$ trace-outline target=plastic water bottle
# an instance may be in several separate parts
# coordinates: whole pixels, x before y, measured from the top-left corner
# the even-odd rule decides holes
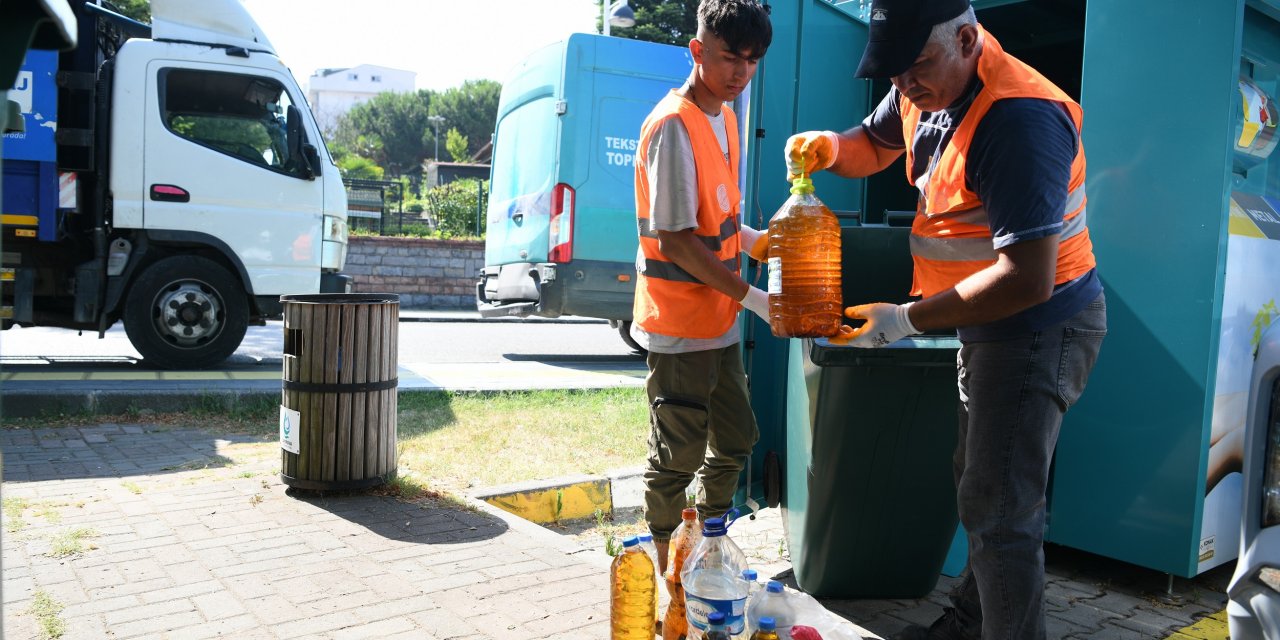
[[[751,599],[747,609],[747,622],[749,629],[754,630],[759,629],[764,618],[771,618],[774,622],[774,627],[779,637],[783,639],[790,639],[790,629],[796,622],[796,612],[788,600],[782,584],[777,581],[769,581],[764,591],[759,592]]]
[[[655,568],[655,585],[654,596],[655,622],[660,619],[658,615],[659,594],[657,588],[657,568],[659,565],[656,545],[651,534],[642,534],[638,536],[640,546],[650,558]]]
[[[666,581],[670,600],[662,625],[662,640],[682,640],[686,637],[688,626],[685,602],[685,595],[681,580],[681,572],[686,559],[701,538],[701,532],[697,525],[697,511],[693,508],[687,508],[682,511],[682,522],[675,530],[669,543]]]
[[[708,614],[708,621],[709,627],[707,633],[703,636],[703,640],[732,640],[725,626],[725,617],[723,612],[715,611]]]
[[[742,573],[742,579],[747,583],[748,589],[748,608],[750,603],[750,599],[758,592],[760,591],[760,586],[758,580],[758,573],[753,569],[745,569]]]
[[[652,640],[654,635],[654,596],[656,587],[655,568],[649,557],[641,548],[637,537],[631,536],[624,540],[622,553],[615,558],[611,567],[611,640]]]
[[[767,616],[760,619],[759,624],[759,628],[750,636],[750,640],[781,640],[775,630],[775,621],[770,617]]]
[[[699,637],[709,629],[708,615],[715,610],[725,614],[727,631],[732,635],[739,635],[745,630],[745,608],[747,596],[747,585],[741,578],[742,571],[747,568],[745,554],[727,535],[727,526],[723,518],[710,518],[705,521],[701,540],[685,562],[681,576],[685,592],[686,608],[690,638]]]

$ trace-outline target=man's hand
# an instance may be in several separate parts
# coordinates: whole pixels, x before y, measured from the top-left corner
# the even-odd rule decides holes
[[[789,182],[802,175],[811,175],[817,171],[829,168],[834,164],[838,156],[840,143],[837,134],[832,131],[810,131],[791,135],[786,144],[784,150]]]
[[[739,236],[742,251],[747,252],[752,258],[762,262],[767,260],[768,246],[768,234],[767,230],[763,231],[757,230],[745,225],[740,227]]]
[[[843,314],[850,319],[862,319],[866,321],[861,327],[853,328],[842,326],[840,332],[829,341],[834,344],[848,344],[855,347],[866,348],[875,348],[882,347],[908,336],[920,333],[909,319],[908,312],[911,303],[896,305],[888,303],[874,303],[847,308]]]
[[[743,298],[739,301],[742,306],[748,310],[754,313],[767,323],[769,322],[769,307],[768,294],[756,287],[748,285],[748,289]]]

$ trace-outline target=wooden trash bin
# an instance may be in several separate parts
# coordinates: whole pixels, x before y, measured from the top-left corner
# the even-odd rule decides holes
[[[280,427],[282,455],[281,480],[290,487],[317,491],[351,490],[379,485],[395,477],[397,466],[397,357],[399,296],[394,294],[281,295],[284,320],[283,382]]]

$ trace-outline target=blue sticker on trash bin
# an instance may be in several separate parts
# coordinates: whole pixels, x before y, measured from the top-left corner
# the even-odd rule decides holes
[[[291,453],[300,454],[298,430],[300,419],[300,413],[281,405],[280,409],[279,428],[279,435],[281,448]]]

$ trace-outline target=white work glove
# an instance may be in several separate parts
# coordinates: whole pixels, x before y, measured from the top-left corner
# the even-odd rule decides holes
[[[838,335],[829,340],[835,344],[848,344],[855,347],[866,348],[876,348],[885,346],[908,336],[921,333],[911,322],[908,315],[909,303],[898,305],[887,303],[873,303],[846,308],[844,315],[851,319],[862,319],[866,321],[861,327],[855,328],[842,327]]]
[[[768,232],[757,230],[745,225],[741,225],[739,233],[739,238],[742,251],[747,253],[753,258],[762,262],[767,260],[768,246]]]
[[[749,285],[747,292],[739,302],[744,308],[754,313],[766,322],[769,322],[769,303],[768,294],[756,287]]]
[[[817,171],[829,168],[836,162],[839,151],[839,139],[835,131],[808,131],[793,135],[788,139],[784,148],[785,161],[788,173],[788,181],[793,181],[801,175],[811,175]]]

